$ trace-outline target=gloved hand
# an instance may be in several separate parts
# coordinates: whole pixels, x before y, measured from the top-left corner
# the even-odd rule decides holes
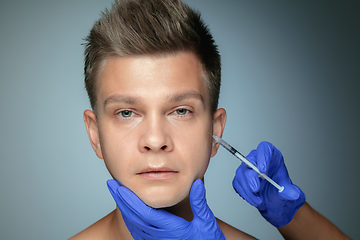
[[[109,189],[121,212],[126,225],[128,229],[131,233],[134,239],[138,240],[143,239],[194,239],[198,240],[205,239],[216,239],[225,240],[226,238],[220,229],[212,212],[207,204],[205,196],[205,189],[203,183],[200,179],[196,180],[193,184],[190,193],[190,204],[194,216],[193,220],[189,222],[164,210],[152,208],[146,205],[131,191],[127,188],[122,186],[116,181],[111,179],[107,183]]]
[[[257,174],[245,164],[240,165],[233,180],[233,186],[236,192],[249,203],[257,208],[263,217],[274,226],[278,228],[284,226],[290,222],[298,209],[305,203],[305,195],[297,185],[293,185],[285,165],[283,157],[280,151],[274,147],[271,143],[263,142],[258,145],[256,150],[251,151],[247,158],[250,161],[257,166],[261,173],[265,173],[277,183],[281,186],[284,186],[284,190],[280,194],[278,189],[262,178],[259,178]]]

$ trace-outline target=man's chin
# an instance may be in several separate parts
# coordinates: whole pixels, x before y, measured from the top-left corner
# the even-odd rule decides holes
[[[146,205],[156,209],[159,209],[172,207],[176,205],[182,201],[183,199],[184,201],[184,197],[179,197],[161,196],[156,196],[158,197],[140,198]]]
[[[177,205],[189,196],[189,190],[187,191],[182,190],[175,191],[172,189],[149,189],[141,194],[137,195],[146,205],[156,209],[163,208],[168,208]]]

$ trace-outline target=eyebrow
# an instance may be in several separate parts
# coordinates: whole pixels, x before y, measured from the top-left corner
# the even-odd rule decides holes
[[[118,103],[135,104],[139,104],[137,103],[141,102],[139,98],[127,96],[115,94],[116,95],[111,95],[110,97],[106,98],[106,100],[104,102],[104,107],[109,104],[112,103]]]
[[[175,95],[170,96],[169,101],[172,102],[179,102],[185,99],[190,98],[194,98],[198,99],[202,101],[202,103],[205,103],[204,100],[203,96],[198,92],[196,91],[188,91],[188,92],[177,94],[173,94]]]
[[[122,103],[131,104],[133,105],[138,104],[142,102],[140,98],[127,96],[126,95],[122,95],[114,94],[116,95],[112,95],[105,100],[104,103],[104,107],[109,104],[114,103]],[[203,97],[199,92],[195,91],[189,91],[187,92],[182,93],[178,94],[175,94],[169,97],[169,101],[172,102],[179,102],[185,99],[192,98],[198,99],[202,101],[203,105],[205,103]]]

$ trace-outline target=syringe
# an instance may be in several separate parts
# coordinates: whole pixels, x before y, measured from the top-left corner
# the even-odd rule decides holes
[[[261,177],[266,180],[279,190],[279,192],[282,192],[284,188],[284,187],[279,185],[265,174],[260,172],[258,168],[253,164],[244,156],[234,148],[226,142],[221,138],[217,137],[218,136],[213,135],[213,138],[222,146],[226,149],[232,154],[236,157],[243,162],[252,169]]]

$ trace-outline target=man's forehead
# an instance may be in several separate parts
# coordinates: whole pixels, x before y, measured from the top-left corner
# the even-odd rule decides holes
[[[131,92],[136,92],[135,89],[141,89],[143,85],[138,83],[148,84],[153,82],[146,91],[152,91],[157,92],[156,88],[160,88],[164,85],[169,85],[172,93],[167,92],[166,96],[170,102],[179,101],[186,98],[197,98],[207,105],[209,96],[208,89],[205,83],[205,74],[197,56],[190,52],[182,52],[174,54],[141,56],[110,56],[104,63],[98,78],[98,99],[100,104],[105,104],[113,102],[141,102],[141,93],[137,97],[135,93],[131,96],[126,94],[128,89],[131,89]],[[162,78],[162,74],[156,75],[158,71],[161,73],[161,69],[153,72],[155,81],[137,76],[146,76],[147,72],[146,66],[142,67],[138,67],[134,70],[131,65],[127,68],[123,66],[129,66],[129,62],[138,60],[142,61],[143,58],[145,63],[153,60],[155,62],[160,59],[159,65],[160,69],[164,64],[168,65],[168,69],[171,69],[169,79],[165,78],[162,82],[155,78]],[[116,86],[122,80],[122,88],[117,93]],[[193,86],[188,89],[185,88],[189,84]],[[167,63],[172,62],[178,63],[172,65]]]
[[[102,81],[101,80],[107,72],[112,72],[119,68],[119,66],[123,65],[127,65],[127,63],[134,62],[137,60],[140,60],[140,64],[149,63],[155,63],[160,60],[162,60],[166,64],[174,59],[178,56],[187,56],[187,62],[191,62],[191,66],[197,69],[197,74],[204,80],[206,74],[203,66],[197,55],[192,52],[186,51],[178,51],[180,52],[171,53],[147,54],[149,55],[144,54],[140,55],[131,55],[123,56],[113,55],[108,57],[103,60],[99,67],[98,80]],[[172,65],[172,69],[176,70],[177,69],[181,69],[181,65],[177,64]],[[147,71],[142,71],[145,73]]]

